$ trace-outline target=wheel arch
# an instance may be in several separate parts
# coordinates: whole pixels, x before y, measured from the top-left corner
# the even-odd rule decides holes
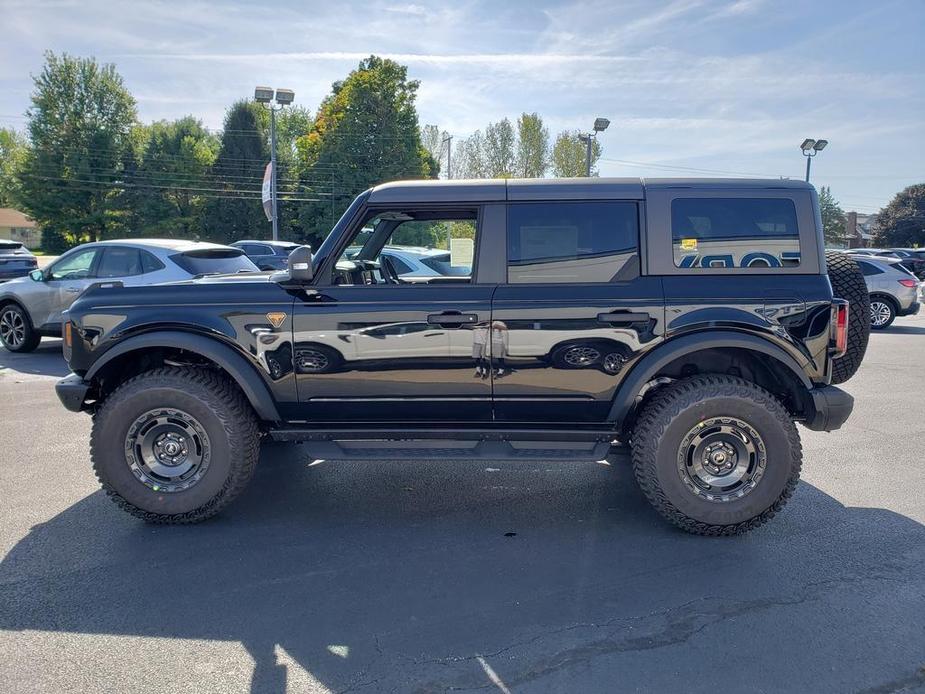
[[[899,302],[893,296],[888,293],[879,291],[872,291],[869,295],[872,302],[874,299],[883,300],[890,304],[896,314],[900,309]]]
[[[106,351],[90,368],[84,376],[85,380],[98,385],[119,376],[127,368],[132,368],[150,361],[153,356],[163,362],[163,354],[183,352],[194,355],[213,364],[231,378],[239,387],[260,419],[266,421],[282,421],[269,388],[254,366],[243,356],[227,345],[212,337],[180,331],[154,331],[130,337]]]
[[[809,392],[814,385],[796,359],[782,348],[759,336],[733,331],[712,331],[708,333],[694,333],[671,339],[642,358],[629,372],[620,387],[612,404],[609,417],[618,429],[623,430],[630,424],[648,392],[646,386],[661,377],[678,378],[700,373],[715,373],[723,367],[737,371],[745,367],[749,374],[738,373],[784,399],[792,415],[800,417],[810,416],[815,410]],[[708,365],[706,369],[699,368],[704,364]]]

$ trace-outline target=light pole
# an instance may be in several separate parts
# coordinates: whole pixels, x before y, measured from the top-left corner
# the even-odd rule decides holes
[[[806,170],[805,179],[809,183],[810,177],[811,160],[815,156],[827,146],[828,141],[823,139],[815,140],[807,137],[800,146],[802,152],[806,159]]]
[[[595,119],[593,126],[593,132],[585,134],[579,134],[579,141],[586,143],[586,177],[591,177],[592,153],[592,142],[596,140],[597,133],[606,130],[610,123],[608,119],[599,117]]]
[[[270,187],[272,219],[272,237],[274,241],[278,241],[278,202],[277,179],[277,155],[275,113],[286,106],[292,104],[294,97],[294,91],[287,89],[276,89],[274,95],[274,89],[267,87],[256,87],[254,96],[256,101],[265,105],[270,109],[271,151],[271,183]]]
[[[448,135],[442,139],[441,144],[442,149],[443,144],[447,144],[447,179],[452,179],[451,160],[451,150],[453,135]]]

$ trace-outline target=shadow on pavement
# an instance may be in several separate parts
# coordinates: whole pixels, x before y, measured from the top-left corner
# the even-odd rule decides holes
[[[873,330],[870,334],[875,335],[878,333],[892,334],[890,333],[912,335],[925,335],[925,327],[921,327],[908,325],[898,325],[894,324],[889,327],[881,330]]]
[[[16,372],[26,374],[62,377],[67,375],[71,372],[63,357],[61,340],[44,338],[36,350],[30,353],[13,353],[0,346],[0,374]]]
[[[489,670],[513,690],[531,684],[545,691],[659,690],[682,677],[695,688],[754,689],[754,672],[763,672],[768,690],[781,690],[800,676],[804,691],[837,690],[864,674],[872,652],[862,635],[873,630],[881,634],[876,656],[893,647],[892,638],[921,643],[919,614],[900,624],[880,602],[882,593],[901,603],[910,587],[920,596],[925,527],[889,510],[846,507],[804,482],[786,510],[764,528],[742,538],[711,539],[688,536],[660,521],[637,491],[627,461],[618,455],[606,464],[408,462],[310,464],[297,445],[267,444],[251,488],[220,517],[196,527],[150,527],[125,515],[97,491],[33,530],[0,563],[0,629],[241,641],[256,661],[251,691],[281,692],[297,667],[331,690],[353,687],[429,691],[492,686]],[[727,657],[750,663],[750,667],[729,667]]]

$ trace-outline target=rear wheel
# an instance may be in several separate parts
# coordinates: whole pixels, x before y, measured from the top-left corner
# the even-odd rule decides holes
[[[895,319],[896,315],[896,310],[893,302],[888,299],[880,297],[873,297],[870,301],[870,325],[872,329],[880,330],[889,327]]]
[[[252,475],[257,460],[260,435],[252,409],[236,385],[222,375],[208,370],[169,367],[145,372],[127,381],[109,396],[94,417],[91,439],[91,457],[94,469],[106,493],[124,510],[150,523],[190,523],[203,520],[219,512],[243,490]]]
[[[833,361],[832,384],[839,384],[847,381],[854,375],[860,366],[866,351],[871,325],[870,314],[870,300],[864,276],[855,260],[848,255],[834,251],[826,251],[827,271],[835,297],[849,301],[849,315],[847,349],[845,355]]]
[[[795,425],[781,403],[767,391],[741,378],[723,375],[707,375],[678,381],[657,394],[645,407],[638,420],[632,436],[632,456],[635,475],[641,489],[654,508],[669,521],[690,533],[704,535],[729,535],[740,534],[763,524],[777,513],[791,496],[799,478],[802,460],[801,446]]]
[[[6,349],[12,352],[32,352],[40,345],[41,337],[34,329],[26,311],[17,304],[11,303],[0,308],[0,341]]]

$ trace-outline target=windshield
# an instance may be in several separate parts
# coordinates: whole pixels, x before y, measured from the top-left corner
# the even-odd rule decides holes
[[[239,249],[211,249],[190,251],[170,256],[170,259],[183,269],[193,275],[222,274],[231,274],[244,271],[259,271],[258,267]]]

